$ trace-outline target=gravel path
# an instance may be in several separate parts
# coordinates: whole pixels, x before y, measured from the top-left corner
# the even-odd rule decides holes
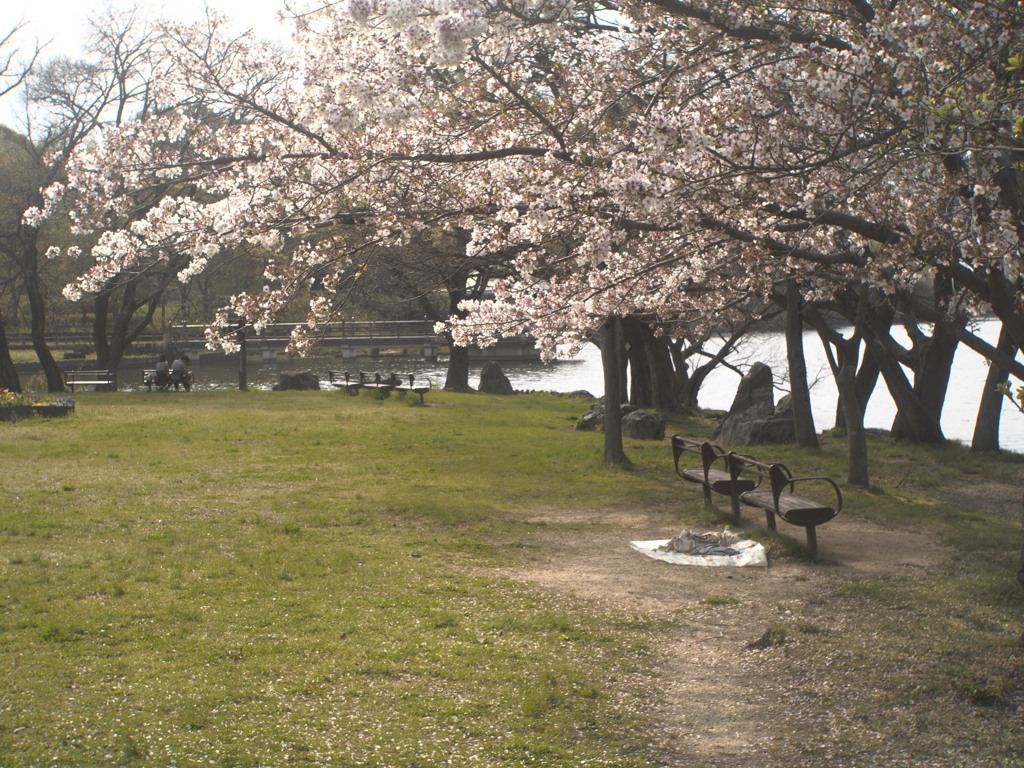
[[[505,574],[565,597],[657,618],[670,617],[676,630],[663,637],[658,674],[660,699],[653,704],[656,726],[651,735],[651,749],[663,766],[694,768],[775,768],[812,765],[799,754],[800,738],[778,727],[787,706],[787,691],[794,688],[794,680],[779,679],[777,665],[759,663],[758,652],[747,649],[773,624],[801,614],[806,604],[827,593],[830,586],[863,576],[893,573],[926,575],[929,567],[947,559],[951,553],[923,535],[901,532],[899,548],[883,545],[892,535],[875,525],[844,513],[819,531],[820,554],[817,563],[786,562],[770,564],[768,568],[715,568],[672,565],[643,556],[629,547],[629,540],[666,539],[678,533],[665,523],[679,518],[670,511],[590,512],[581,509],[576,520],[538,514],[532,520],[542,522],[526,550],[533,553],[526,564]],[[965,766],[952,755],[935,762],[918,757],[876,752],[860,766]],[[830,768],[852,768],[852,763],[826,761]]]

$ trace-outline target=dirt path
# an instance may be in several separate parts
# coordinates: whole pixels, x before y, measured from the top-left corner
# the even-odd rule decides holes
[[[820,552],[817,564],[786,562],[763,568],[710,568],[672,565],[643,556],[629,547],[629,540],[665,539],[679,532],[665,529],[665,521],[673,519],[671,512],[621,512],[614,514],[581,511],[576,521],[538,515],[534,521],[550,523],[538,531],[535,554],[525,568],[508,574],[560,595],[654,617],[672,617],[679,630],[664,638],[661,701],[657,702],[652,746],[663,765],[705,768],[741,765],[751,768],[785,763],[782,745],[773,749],[776,695],[758,695],[757,669],[745,649],[773,623],[785,620],[788,612],[817,594],[833,580],[930,566],[949,554],[926,537],[902,532],[900,549],[873,545],[888,538],[884,529],[850,516],[842,516],[820,530]],[[779,680],[770,681],[777,691]]]

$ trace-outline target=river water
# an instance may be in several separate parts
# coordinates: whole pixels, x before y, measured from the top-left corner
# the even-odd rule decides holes
[[[584,390],[600,398],[603,394],[603,377],[599,350],[587,345],[575,359],[546,364],[536,361],[501,362],[503,370],[515,389],[566,392]],[[335,357],[312,357],[300,360],[272,362],[260,365],[251,360],[248,365],[249,386],[268,390],[276,383],[281,372],[287,370],[309,370],[317,374],[326,389],[327,369],[344,368],[416,374],[430,378],[436,387],[444,386],[445,362],[429,362],[408,358],[391,359],[385,356],[372,360],[360,359],[343,363]],[[967,443],[971,440],[979,400],[987,372],[986,362],[973,351],[961,345],[955,357],[942,422],[946,437]],[[837,394],[822,346],[815,333],[809,332],[804,339],[815,424],[818,432],[832,427],[835,419]],[[756,360],[771,366],[778,382],[777,401],[786,391],[786,359],[784,339],[780,333],[749,334],[734,359],[746,361],[739,366],[745,370]],[[739,375],[721,367],[708,378],[697,401],[702,408],[728,410],[739,382]],[[866,408],[866,427],[889,429],[897,409],[880,380]],[[1024,416],[1007,401],[1002,412],[1000,443],[1003,448],[1024,453]],[[238,381],[237,368],[232,365],[194,365],[197,388],[234,388]],[[999,329],[998,321],[982,321],[979,334],[994,345]],[[479,379],[482,363],[471,366],[470,383],[475,386]]]

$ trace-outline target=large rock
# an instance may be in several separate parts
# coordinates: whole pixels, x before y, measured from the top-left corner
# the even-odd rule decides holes
[[[755,362],[747,373],[741,380],[732,404],[728,412],[730,416],[741,413],[759,413],[767,417],[775,411],[774,398],[774,383],[771,368],[762,362]]]
[[[713,436],[714,440],[724,446],[750,446],[794,443],[796,438],[792,418],[787,419],[774,417],[766,418],[754,415],[740,414],[725,420]]]
[[[297,390],[321,390],[318,376],[309,371],[302,372],[288,372],[279,374],[279,382],[272,387],[272,391]]]
[[[507,376],[504,374],[500,364],[494,361],[487,361],[482,368],[478,390],[481,392],[491,394],[507,395],[514,394],[514,390]]]
[[[774,403],[773,379],[770,367],[762,363],[755,363],[741,381],[729,412],[711,438],[725,447],[740,446],[782,444],[795,442],[795,430],[793,422],[791,399],[787,396],[780,400],[777,408]]]
[[[665,415],[640,410],[636,410],[623,416],[622,421],[622,429],[623,437],[635,439],[658,440],[664,439],[666,423]]]

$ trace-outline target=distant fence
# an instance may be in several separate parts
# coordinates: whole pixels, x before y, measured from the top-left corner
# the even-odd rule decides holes
[[[365,321],[349,320],[323,324],[308,334],[324,345],[382,346],[407,346],[427,343],[436,344],[444,338],[434,333],[432,322],[424,320],[400,321]],[[246,334],[250,343],[285,345],[290,341],[290,334],[296,323],[274,323],[266,326],[260,335]],[[174,344],[191,343],[205,343],[206,325],[176,325],[169,328],[167,339]]]
[[[425,344],[437,345],[443,343],[443,337],[434,333],[433,322],[427,320],[383,321],[344,320],[321,325],[309,334],[323,344],[329,346],[353,346],[366,347],[411,346]],[[206,325],[193,324],[170,325],[165,331],[148,331],[141,334],[131,347],[147,351],[167,346],[200,346],[206,343],[205,335]],[[267,326],[261,335],[248,334],[248,341],[253,344],[285,346],[296,323],[275,323]],[[50,347],[89,350],[94,346],[92,332],[60,332],[46,336]],[[30,335],[26,333],[8,334],[8,343],[12,349],[26,349],[32,346]]]
[[[406,348],[429,360],[436,359],[447,343],[444,337],[435,333],[433,321],[424,320],[380,321],[346,320],[323,324],[309,334],[320,348],[340,350],[343,357],[354,357],[368,350]],[[199,353],[206,345],[205,331],[208,326],[196,324],[171,325],[164,331],[147,331],[131,344],[130,352],[134,357],[166,353],[178,354],[184,351]],[[520,336],[501,340],[493,346],[482,349],[470,347],[470,358],[476,360],[539,360],[534,338],[526,336]],[[295,323],[275,323],[265,327],[261,335],[247,334],[245,340],[247,353],[262,354],[267,360],[288,344]],[[87,358],[95,349],[91,332],[64,332],[47,335],[50,348],[66,350],[65,359]],[[28,334],[8,334],[8,342],[12,349],[31,349],[31,340]]]

